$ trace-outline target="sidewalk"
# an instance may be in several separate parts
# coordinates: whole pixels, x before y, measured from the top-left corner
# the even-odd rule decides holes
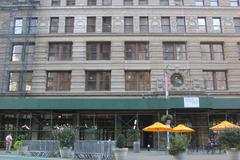
[[[157,151],[140,151],[142,152],[138,153],[129,152],[128,156],[128,160],[174,160],[173,156],[169,155],[166,155],[165,153]],[[227,154],[188,154],[186,160],[226,160],[228,159],[226,155]]]
[[[165,154],[165,152],[157,151],[142,151],[139,153],[134,153],[131,151],[129,151],[127,160],[174,160],[174,158],[172,156],[168,155]],[[12,154],[7,154],[4,152],[0,152],[0,160],[69,160],[71,159],[53,158],[40,158],[23,156],[19,156],[14,152],[10,153]],[[228,159],[226,155],[227,154],[188,154],[186,160],[226,160]]]

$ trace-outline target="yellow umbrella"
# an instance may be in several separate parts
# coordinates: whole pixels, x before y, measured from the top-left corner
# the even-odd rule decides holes
[[[210,130],[217,131],[221,131],[225,129],[226,128],[240,128],[240,126],[233,124],[227,121],[222,121],[222,122],[210,128]]]
[[[177,125],[177,126],[173,128],[172,132],[185,133],[195,132],[196,131],[182,124],[181,124]]]
[[[159,122],[155,122],[155,123],[149,126],[144,128],[143,131],[150,132],[167,132],[172,131],[172,128],[163,124]]]

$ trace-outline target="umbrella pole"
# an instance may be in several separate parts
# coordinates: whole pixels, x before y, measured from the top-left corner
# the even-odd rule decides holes
[[[158,134],[158,152],[160,150],[159,145],[160,140],[159,139],[159,131]]]

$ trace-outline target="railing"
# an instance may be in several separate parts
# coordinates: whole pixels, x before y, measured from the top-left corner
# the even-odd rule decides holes
[[[55,140],[27,140],[23,141],[23,143],[24,146],[28,146],[28,150],[27,150],[30,154],[31,156],[38,157],[53,157],[58,156],[59,152],[59,147],[58,149],[59,143],[59,141]]]
[[[84,141],[79,141],[75,142],[74,148],[74,152],[75,158],[84,159],[88,159],[105,160],[112,160],[113,158],[112,154],[112,150],[115,146],[115,141],[106,141],[88,140],[82,140]]]

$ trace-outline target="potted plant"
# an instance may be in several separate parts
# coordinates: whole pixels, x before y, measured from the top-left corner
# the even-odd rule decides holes
[[[116,148],[113,148],[113,152],[115,160],[127,160],[127,158],[128,148],[124,148],[124,147],[126,143],[126,139],[124,135],[123,134],[119,134],[117,138],[116,144]]]
[[[186,151],[189,145],[189,141],[186,135],[182,134],[176,134],[171,137],[170,142],[169,154],[174,156],[175,160],[184,160],[186,159],[185,154],[186,156]]]
[[[16,141],[13,146],[16,151],[17,149],[17,153],[19,154],[23,154],[22,155],[26,154],[27,150],[28,152],[28,146],[25,144],[24,144],[23,140],[27,139],[26,138],[26,136],[24,135],[19,135],[18,137],[17,135]]]
[[[230,160],[238,160],[240,157],[240,129],[233,129],[227,128],[229,129],[225,129],[220,135],[218,140],[221,146],[225,149]]]
[[[75,130],[70,126],[62,125],[64,126],[56,127],[58,128],[54,131],[53,135],[54,133],[54,135],[59,141],[60,154],[62,158],[72,158],[72,150],[74,146],[75,138]]]

